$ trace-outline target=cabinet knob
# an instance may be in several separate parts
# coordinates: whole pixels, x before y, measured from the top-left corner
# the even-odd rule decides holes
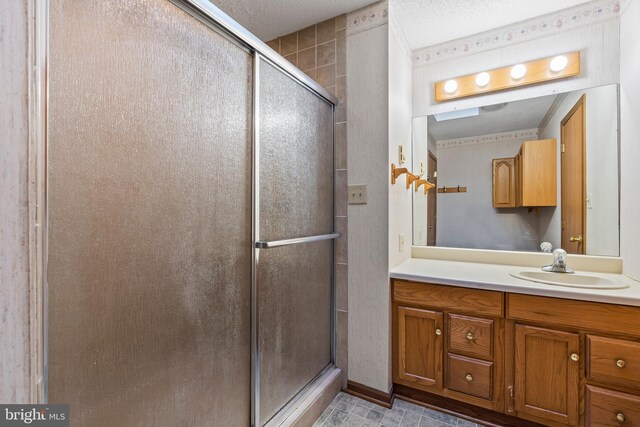
[[[471,374],[466,374],[465,379],[470,382],[474,379],[473,378]]]
[[[619,413],[616,415],[616,419],[620,422],[624,422],[625,421],[625,417],[623,413]]]
[[[570,359],[573,361],[579,361],[579,359],[580,359],[578,354],[574,353],[570,355]]]
[[[442,334],[442,332],[440,328],[438,328],[435,330],[435,334],[438,336],[441,336]]]
[[[620,359],[616,361],[616,365],[618,368],[622,368],[625,367],[626,363],[624,360]]]
[[[466,338],[469,340],[473,340],[474,338],[474,334],[472,332],[468,332],[466,335]]]

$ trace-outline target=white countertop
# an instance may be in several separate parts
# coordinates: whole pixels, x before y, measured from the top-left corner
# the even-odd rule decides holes
[[[390,278],[431,283],[481,289],[562,298],[636,306],[640,306],[640,283],[622,274],[581,271],[577,273],[589,274],[628,284],[629,288],[621,289],[594,289],[576,288],[532,282],[510,276],[511,271],[532,270],[530,266],[521,266],[454,261],[411,258],[391,270]]]

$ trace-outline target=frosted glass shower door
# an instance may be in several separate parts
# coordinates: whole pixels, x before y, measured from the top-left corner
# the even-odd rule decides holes
[[[257,240],[263,242],[282,242],[283,240],[327,235],[333,233],[333,110],[332,106],[266,62],[259,62],[258,131],[259,194]],[[331,342],[333,239],[257,249],[256,291],[257,299],[259,400],[259,425],[264,425],[303,388],[331,363]]]
[[[50,2],[50,43],[48,148],[48,402],[70,404],[72,426],[205,426],[238,427],[250,425],[250,390],[251,191],[252,55],[168,1],[58,0]]]

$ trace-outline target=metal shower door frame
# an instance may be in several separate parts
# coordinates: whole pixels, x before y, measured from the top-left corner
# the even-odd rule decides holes
[[[30,217],[31,263],[34,267],[30,275],[31,300],[30,313],[32,328],[31,358],[33,367],[31,377],[31,401],[42,403],[48,402],[48,293],[47,275],[48,193],[47,153],[48,149],[47,124],[48,111],[49,21],[49,0],[30,0],[29,13],[33,18],[29,36],[30,40],[29,56],[32,67],[29,74],[30,154],[29,160],[30,188],[29,207]],[[251,321],[251,425],[259,427],[259,406],[260,390],[259,373],[260,351],[258,343],[259,317],[257,310],[257,295],[256,271],[259,260],[259,250],[294,244],[335,239],[339,237],[338,233],[297,238],[274,242],[259,241],[259,150],[260,146],[259,129],[259,115],[260,61],[265,60],[331,106],[334,115],[337,100],[320,85],[290,63],[260,40],[207,0],[169,0],[174,4],[194,17],[249,51],[253,56],[252,179],[252,222]],[[335,247],[332,246],[330,321],[330,362],[325,369],[282,408],[281,412],[286,412],[294,407],[296,400],[307,391],[313,382],[335,364],[336,341],[335,332],[336,319],[335,264]],[[332,192],[335,193],[335,171],[332,170]],[[333,227],[335,231],[334,194],[332,207]],[[333,159],[335,159],[335,138],[332,132]]]

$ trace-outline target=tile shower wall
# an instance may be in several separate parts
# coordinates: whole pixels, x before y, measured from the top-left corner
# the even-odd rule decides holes
[[[338,103],[335,110],[335,219],[336,229],[341,235],[335,246],[335,267],[337,316],[336,329],[336,365],[344,371],[343,380],[346,386],[347,377],[347,308],[348,304],[347,249],[347,168],[346,61],[346,15],[341,15],[267,42],[269,46],[320,84],[330,93],[336,96]]]

